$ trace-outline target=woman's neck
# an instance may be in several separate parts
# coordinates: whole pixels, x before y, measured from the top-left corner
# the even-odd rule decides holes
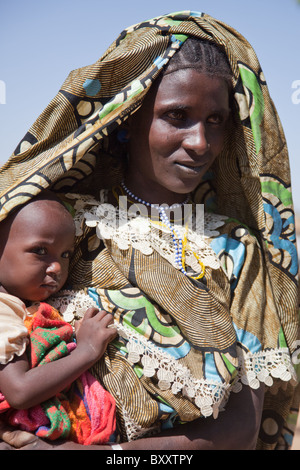
[[[161,187],[163,186],[152,184],[154,185],[150,187],[142,186],[141,184],[137,184],[134,180],[127,176],[124,181],[124,185],[123,189],[128,190],[125,192],[130,192],[132,197],[133,195],[136,200],[140,198],[142,202],[151,205],[166,205],[171,206],[175,204],[184,204],[187,200],[189,198],[189,194],[181,194],[170,191],[166,188]]]

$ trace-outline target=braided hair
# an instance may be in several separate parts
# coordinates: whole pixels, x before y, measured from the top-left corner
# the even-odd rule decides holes
[[[226,55],[218,45],[207,40],[197,38],[193,37],[189,37],[183,44],[176,54],[172,58],[164,70],[163,75],[171,73],[178,70],[189,68],[197,70],[198,72],[224,79],[227,83],[230,89],[232,89],[232,72]]]

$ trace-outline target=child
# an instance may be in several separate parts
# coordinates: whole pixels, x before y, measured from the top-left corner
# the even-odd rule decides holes
[[[39,195],[1,223],[0,240],[0,391],[0,412],[6,411],[5,415],[8,422],[28,431],[34,431],[38,436],[53,439],[60,437],[71,439],[84,444],[107,442],[115,427],[115,404],[113,399],[87,371],[104,353],[108,344],[116,336],[116,330],[108,327],[114,322],[112,316],[93,307],[88,309],[76,333],[76,346],[73,340],[73,329],[68,323],[64,322],[55,310],[43,301],[63,287],[67,279],[70,258],[73,252],[75,231],[72,217],[62,203],[48,190]]]

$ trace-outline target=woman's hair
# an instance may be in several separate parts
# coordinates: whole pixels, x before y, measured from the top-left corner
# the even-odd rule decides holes
[[[169,62],[164,71],[163,74],[168,74],[177,70],[189,68],[192,68],[202,73],[222,78],[227,82],[230,88],[232,88],[232,76],[233,76],[229,62],[226,55],[218,45],[207,40],[194,37],[189,37],[183,44]]]

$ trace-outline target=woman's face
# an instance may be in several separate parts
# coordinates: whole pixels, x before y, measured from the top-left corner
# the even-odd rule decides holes
[[[182,201],[186,195],[197,187],[205,173],[222,150],[228,118],[230,114],[228,87],[224,79],[209,76],[192,69],[184,69],[164,75],[158,86],[154,86],[145,99],[142,106],[129,120],[129,164],[126,180],[128,187],[138,196],[151,203],[170,204]]]

